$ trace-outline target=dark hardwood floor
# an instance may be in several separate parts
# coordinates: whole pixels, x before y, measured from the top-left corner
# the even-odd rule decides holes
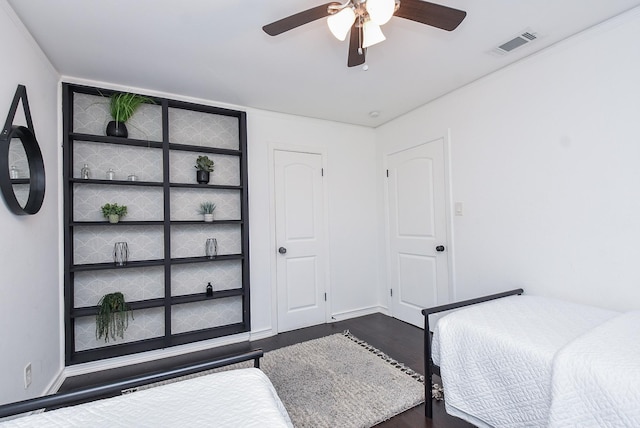
[[[229,345],[217,348],[130,366],[67,378],[59,391],[62,392],[132,376],[212,359],[218,357],[261,347],[266,352],[282,347],[348,330],[357,337],[365,341],[418,372],[423,373],[423,355],[422,330],[406,323],[381,314],[373,314],[367,316],[316,326],[279,334],[266,339]],[[443,402],[434,402],[434,419],[430,420],[424,417],[424,404],[402,413],[378,426],[387,428],[396,427],[434,427],[443,428],[472,427],[468,423],[446,414]]]

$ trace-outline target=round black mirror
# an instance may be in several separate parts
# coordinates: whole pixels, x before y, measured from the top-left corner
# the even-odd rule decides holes
[[[43,158],[35,136],[28,127],[14,125],[3,139],[0,149],[0,185],[6,204],[15,215],[23,215],[36,214],[40,209],[44,200],[45,186],[45,175]]]

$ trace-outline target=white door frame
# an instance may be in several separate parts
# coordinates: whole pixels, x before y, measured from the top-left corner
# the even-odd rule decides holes
[[[330,276],[330,257],[328,208],[329,204],[328,198],[327,157],[327,151],[325,147],[296,145],[284,143],[269,143],[268,147],[269,167],[269,201],[270,233],[269,239],[270,255],[271,281],[271,322],[273,334],[277,334],[280,331],[278,323],[277,286],[277,252],[278,244],[276,238],[276,227],[275,180],[275,151],[284,151],[301,153],[316,154],[321,156],[322,162],[322,167],[324,172],[323,179],[323,232],[325,236],[324,245],[323,249],[325,258],[325,290],[327,294],[327,299],[325,307],[325,324],[331,317],[331,306],[332,298]]]
[[[453,215],[452,205],[451,172],[450,139],[450,128],[433,137],[425,139],[419,142],[413,142],[394,147],[391,151],[386,151],[382,154],[383,174],[388,170],[388,156],[441,139],[444,141],[444,158],[445,194],[445,210],[447,246],[446,253],[448,264],[448,270],[449,282],[448,287],[449,301],[454,301],[456,298],[456,285],[454,264]],[[384,204],[385,210],[384,214],[386,269],[386,286],[384,291],[386,294],[386,304],[388,313],[392,314],[392,297],[390,296],[391,284],[393,280],[391,277],[391,264],[392,260],[390,240],[390,216],[389,211],[390,207],[388,183],[385,178],[384,185]],[[438,304],[444,304],[450,302],[438,302]]]

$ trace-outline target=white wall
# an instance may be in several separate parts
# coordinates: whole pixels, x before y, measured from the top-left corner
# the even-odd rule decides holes
[[[454,242],[449,244],[454,253],[456,298],[461,299],[521,286],[530,294],[553,296],[620,310],[640,307],[640,244],[640,52],[636,44],[640,36],[640,9],[637,9],[460,89],[377,129],[378,161],[380,165],[385,154],[404,146],[423,142],[449,128],[451,132],[452,200],[464,202],[464,217],[453,217]],[[384,225],[379,224],[381,237]]]
[[[0,72],[0,120],[3,126],[18,84],[25,84],[35,130],[44,159],[46,178],[46,189],[44,203],[39,213],[31,216],[15,216],[7,208],[4,201],[0,202],[0,336],[2,344],[0,355],[0,404],[36,396],[46,392],[62,368],[62,319],[60,309],[62,294],[60,269],[58,183],[59,169],[58,130],[57,121],[59,108],[58,97],[58,75],[4,0],[0,0],[0,50],[4,59]],[[28,389],[24,388],[23,378],[24,368],[30,362],[32,366],[33,383]],[[15,124],[26,125],[21,104]]]

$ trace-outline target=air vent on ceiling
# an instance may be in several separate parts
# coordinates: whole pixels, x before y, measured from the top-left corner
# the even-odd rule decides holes
[[[516,49],[537,39],[538,37],[537,33],[527,30],[508,41],[499,46],[492,51],[495,53],[502,54],[506,54]]]

